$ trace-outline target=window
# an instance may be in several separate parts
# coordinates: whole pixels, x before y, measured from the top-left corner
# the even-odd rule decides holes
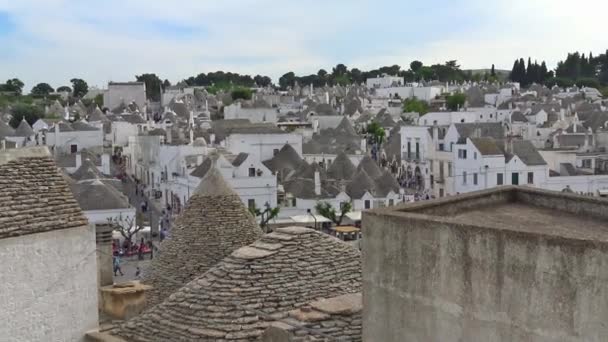
[[[256,172],[255,168],[249,168],[249,177],[255,177],[256,173]]]
[[[442,143],[439,144],[439,149],[440,151],[444,151],[444,144]]]
[[[465,171],[463,171],[463,185],[466,185],[467,183],[467,172]]]
[[[582,160],[582,168],[592,168],[592,160],[590,159],[586,159]]]
[[[440,188],[442,189],[439,189],[439,197],[444,197],[444,189]]]
[[[248,199],[248,208],[252,210],[256,208],[255,199]]]
[[[527,177],[528,184],[533,184],[534,182],[534,173],[532,172],[528,172]]]
[[[430,169],[431,173],[434,173],[434,161],[432,160],[430,160]]]
[[[407,158],[410,159],[411,159],[411,143],[409,140],[407,143]]]
[[[420,149],[419,142],[416,142],[416,149],[415,153],[416,153],[415,157],[417,160],[420,159]]]
[[[450,162],[448,162],[448,177],[452,177],[453,173],[452,175],[452,163]]]
[[[444,163],[445,162],[441,161],[439,163],[439,176],[440,180],[443,180],[444,178]]]
[[[511,184],[514,185],[519,185],[519,173],[514,172],[513,174],[512,172],[512,180]]]
[[[474,152],[474,160],[477,160],[477,152]]]
[[[493,118],[493,114],[490,114],[490,118]]]
[[[72,144],[71,146],[70,144],[70,152],[72,153],[76,153],[77,151],[77,146],[76,144]]]
[[[394,204],[394,200],[393,199],[389,199],[388,205],[391,206],[395,205]]]
[[[458,158],[461,159],[467,159],[467,150],[465,149],[459,149],[458,152]]]
[[[364,208],[366,209],[370,209],[371,205],[370,200],[365,200],[364,204]]]
[[[434,187],[434,175],[431,175],[430,178],[430,186],[432,190]]]
[[[474,185],[478,185],[478,175],[479,174],[475,173],[473,175],[473,183]]]
[[[497,185],[503,185],[504,183],[503,177],[503,173],[497,173]]]

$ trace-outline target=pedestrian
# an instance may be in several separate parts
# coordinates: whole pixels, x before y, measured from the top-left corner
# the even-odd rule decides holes
[[[135,278],[138,279],[139,279],[141,274],[141,270],[139,266],[136,267]]]
[[[138,254],[138,258],[139,260],[143,260],[144,249],[145,247],[144,240],[142,237],[140,244],[139,243]]]
[[[142,213],[145,213],[146,211],[145,203],[142,201],[140,205],[140,206]]]
[[[115,252],[113,259],[113,264],[114,276],[117,276],[117,272],[119,272],[121,276],[124,276],[120,264],[121,262],[120,257],[117,252],[116,254]]]
[[[148,201],[146,200],[144,200],[144,203],[145,207],[147,213],[148,210]]]

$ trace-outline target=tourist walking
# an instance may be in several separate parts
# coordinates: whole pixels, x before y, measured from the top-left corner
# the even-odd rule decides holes
[[[120,257],[117,252],[116,254],[115,252],[113,259],[113,264],[114,276],[117,276],[117,272],[119,272],[121,276],[124,276],[120,264],[121,262]]]

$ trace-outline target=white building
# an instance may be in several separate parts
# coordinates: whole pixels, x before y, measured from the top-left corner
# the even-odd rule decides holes
[[[375,96],[379,97],[388,98],[394,98],[398,97],[402,99],[415,98],[422,101],[429,102],[434,99],[438,96],[442,94],[444,88],[440,87],[421,87],[401,86],[399,87],[391,87],[379,88],[375,90]]]
[[[103,133],[102,129],[94,127],[82,122],[76,122],[72,124],[64,122],[57,122],[45,133],[44,140],[46,145],[55,148],[59,151],[64,152],[74,153],[84,149],[89,149],[103,146]]]
[[[0,199],[0,220],[2,224],[0,231],[0,273],[2,277],[0,284],[0,339],[6,341],[84,341],[85,333],[98,327],[98,295],[95,229],[91,226],[76,203],[65,181],[54,164],[46,147],[34,147],[0,152],[0,181],[3,185],[3,190],[19,195]],[[22,212],[29,212],[29,215],[15,215],[9,208],[17,205]]]
[[[291,145],[301,157],[302,153],[302,136],[298,134],[288,133],[277,128],[276,130],[260,130],[256,133],[248,130],[234,130],[225,140],[225,146],[227,150],[234,154],[245,153],[249,154],[263,161],[270,159],[286,144]]]
[[[224,117],[226,120],[235,119],[247,119],[254,123],[277,123],[278,110],[269,106],[264,102],[264,106],[255,104],[245,107],[241,101],[237,101],[229,106],[224,107]]]
[[[386,88],[390,87],[401,86],[405,84],[404,78],[403,77],[384,75],[382,77],[370,78],[366,80],[367,87],[370,89],[379,88]]]
[[[107,91],[104,94],[104,106],[112,110],[118,108],[119,106],[128,104],[134,102],[138,107],[143,112],[147,103],[145,82],[109,82]]]

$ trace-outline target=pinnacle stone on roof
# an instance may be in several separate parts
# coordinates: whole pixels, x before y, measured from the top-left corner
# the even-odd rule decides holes
[[[361,288],[361,254],[356,248],[324,233],[301,227],[286,227],[277,229],[249,245],[236,250],[204,274],[186,284],[162,303],[118,327],[113,334],[134,342],[177,341],[257,341],[271,323],[288,318],[290,312],[315,300],[331,298],[341,295],[358,293]]]
[[[211,167],[187,203],[184,210],[177,219],[172,228],[171,237],[161,243],[159,256],[153,259],[148,271],[144,273],[144,283],[154,286],[146,300],[151,307],[167,298],[180,287],[167,278],[177,279],[184,284],[200,276],[235,250],[251,243],[262,235],[261,230],[255,219],[242,202],[240,198],[229,186],[215,167]]]
[[[361,161],[357,169],[359,170],[364,169],[369,176],[373,179],[375,179],[381,176],[382,175],[382,171],[375,161],[369,156],[367,154]]]

